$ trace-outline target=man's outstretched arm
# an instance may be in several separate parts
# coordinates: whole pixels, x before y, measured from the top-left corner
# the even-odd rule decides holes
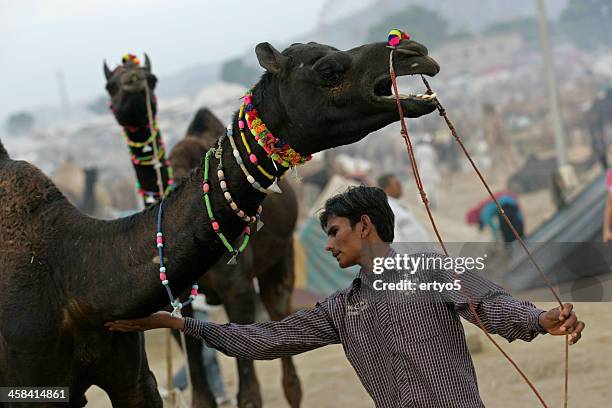
[[[183,330],[187,334],[202,339],[207,345],[216,349],[231,357],[256,360],[273,359],[297,354],[327,345],[341,342],[338,334],[329,316],[327,308],[328,298],[313,309],[303,310],[293,314],[280,321],[273,321],[244,325],[230,323],[222,324],[201,321],[190,318],[174,318],[167,312],[158,312],[146,318],[130,320],[120,320],[106,324],[109,330],[126,331],[140,331],[166,327]]]

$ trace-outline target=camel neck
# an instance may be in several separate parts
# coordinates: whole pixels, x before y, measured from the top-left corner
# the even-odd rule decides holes
[[[166,158],[166,148],[160,131],[155,121],[152,128],[148,125],[144,127],[137,128],[131,127],[124,127],[124,138],[130,152],[130,157],[137,179],[137,192],[143,199],[145,207],[155,203],[173,187],[174,182],[172,168],[169,161]],[[160,194],[160,183],[158,183],[158,175],[155,165],[158,161],[161,165],[160,170],[162,191]],[[157,161],[155,157],[154,142],[157,147]]]
[[[143,316],[168,306],[168,296],[160,281],[156,242],[156,220],[160,204],[155,204],[144,211],[124,219],[104,223],[98,235],[116,237],[116,241],[100,256],[116,260],[112,277],[108,277],[111,284],[100,285],[105,293],[100,295],[99,307],[104,319]],[[167,278],[174,296],[185,296],[184,291],[190,288],[193,282],[225,255],[228,259],[230,255],[213,228],[205,207],[203,196],[203,166],[193,170],[190,174],[164,201],[163,219],[161,224],[164,240],[164,252]],[[235,203],[247,214],[254,215],[265,197],[263,193],[256,191],[237,165],[228,139],[224,137],[221,141],[222,152],[220,157],[211,156],[209,164],[210,202],[214,217],[227,240],[235,246],[240,244],[239,236],[247,224],[236,215],[224,197],[217,173],[219,159],[223,161],[225,181]],[[253,152],[258,155],[258,160],[265,161],[267,157],[260,146],[252,144]],[[262,179],[262,185],[267,188],[271,182]],[[234,127],[238,128],[237,115],[234,115]],[[247,157],[244,150],[239,147],[241,156]],[[285,168],[279,168],[279,175],[284,172]]]

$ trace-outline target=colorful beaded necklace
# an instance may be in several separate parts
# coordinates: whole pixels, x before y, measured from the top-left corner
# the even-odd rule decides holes
[[[252,99],[253,92],[250,90],[244,95],[244,109],[248,127],[257,142],[273,160],[284,167],[292,167],[310,160],[312,156],[303,157],[286,143],[282,141],[271,133],[259,116]]]
[[[232,258],[230,259],[228,263],[233,265],[237,263],[236,259],[239,254],[243,252],[248,244],[250,237],[250,228],[247,224],[243,230],[244,234],[243,242],[238,248],[234,248],[227,240],[222,232],[218,221],[215,219],[213,214],[209,196],[210,189],[209,176],[209,163],[211,155],[215,154],[216,159],[220,159],[222,150],[216,150],[215,148],[211,148],[205,155],[204,166],[204,179],[202,188],[204,195],[204,200],[207,212],[212,228],[229,252],[233,254]],[[221,144],[219,143],[217,148],[221,149]]]
[[[276,178],[274,183],[268,188],[263,188],[260,183],[256,181],[254,177],[249,173],[244,164],[239,151],[234,140],[233,135],[233,127],[230,123],[226,130],[226,133],[229,139],[232,149],[232,153],[234,157],[236,162],[241,169],[247,180],[251,185],[254,189],[266,194],[273,193],[282,193],[282,192],[276,183]],[[254,156],[254,153],[249,155]]]
[[[193,282],[188,301],[181,302],[178,297],[174,299],[167,277],[167,270],[164,264],[164,243],[163,234],[161,230],[161,227],[163,215],[163,200],[161,200],[158,212],[157,223],[156,245],[158,250],[159,264],[160,264],[159,271],[159,278],[167,293],[173,310],[172,315],[175,317],[181,317],[180,310],[190,304],[195,299],[198,294],[198,286],[197,282]]]

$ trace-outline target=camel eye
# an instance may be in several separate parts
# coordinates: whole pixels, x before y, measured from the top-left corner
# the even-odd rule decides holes
[[[320,76],[325,82],[330,83],[336,83],[340,81],[341,77],[341,73],[337,71],[332,67],[330,66],[326,66],[328,67],[322,67],[318,69],[317,70]]]

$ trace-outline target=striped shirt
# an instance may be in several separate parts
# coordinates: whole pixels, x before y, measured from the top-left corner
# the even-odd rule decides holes
[[[420,269],[413,274],[395,271],[377,275],[362,269],[350,287],[335,293],[317,304],[314,309],[299,311],[280,321],[272,321],[247,325],[210,323],[186,318],[184,333],[203,339],[210,346],[232,357],[257,360],[270,359],[293,355],[331,344],[341,343],[345,353],[363,385],[379,408],[413,407],[435,408],[454,407],[468,408],[485,406],[480,399],[474,367],[466,343],[459,316],[475,323],[463,293],[468,293],[488,331],[502,336],[509,341],[519,339],[530,341],[539,333],[545,333],[538,321],[541,311],[530,303],[516,299],[500,287],[473,273],[465,273],[460,276],[461,291],[447,290],[442,293],[410,290],[373,290],[382,284],[375,280],[392,281],[407,277],[414,282],[445,282],[452,284],[457,277],[450,271],[443,269],[432,270]],[[395,253],[392,249],[388,256],[395,257]]]

